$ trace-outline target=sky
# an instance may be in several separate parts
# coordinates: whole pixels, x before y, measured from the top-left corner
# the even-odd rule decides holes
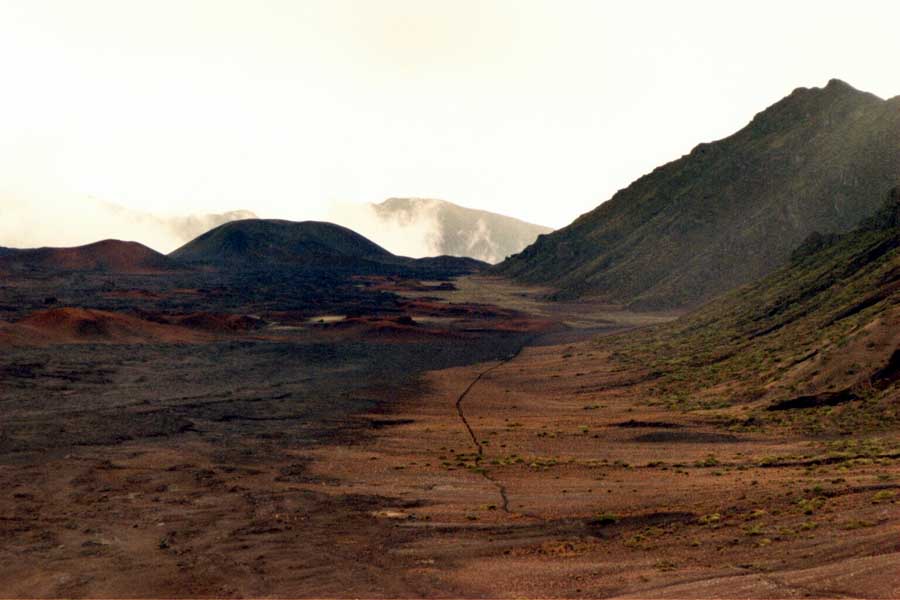
[[[696,144],[722,138],[748,123],[754,115],[798,87],[824,86],[832,76],[884,98],[900,95],[898,1],[785,1],[769,2],[518,0],[146,0],[0,0],[0,246],[118,237],[82,207],[88,202],[114,204],[145,213],[178,215],[246,209],[266,218],[325,219],[339,206],[401,196],[438,198],[561,228],[653,168],[689,152]]]

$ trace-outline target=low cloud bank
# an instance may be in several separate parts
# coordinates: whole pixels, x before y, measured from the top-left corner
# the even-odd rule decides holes
[[[462,207],[442,200],[418,198],[391,198],[379,204],[332,203],[319,218],[348,227],[396,254],[417,258],[442,255],[465,256],[496,264],[534,242],[538,235],[552,230],[494,213]],[[60,200],[59,196],[45,198],[0,192],[0,247],[29,248],[45,246],[77,246],[109,238],[139,242],[163,253],[169,253],[207,231],[226,222],[257,217],[252,211],[240,210],[211,214],[167,215],[138,210],[97,199]]]
[[[379,204],[333,204],[327,219],[350,228],[397,254],[414,257],[443,255],[466,256],[492,263],[500,262],[508,256],[519,252],[534,241],[540,233],[549,233],[551,229],[494,213],[464,207],[442,200],[419,198],[391,198]]]
[[[345,204],[337,203],[330,207],[327,220],[349,228],[366,237],[393,253],[398,255],[419,258],[444,254],[442,250],[443,234],[439,218],[439,209],[437,205],[423,206],[420,210],[387,214],[377,210],[377,204]]]
[[[42,201],[32,199],[24,200],[0,197],[0,246],[27,248],[46,246],[76,246],[110,238],[139,242],[163,253],[168,253],[208,230],[229,221],[256,217],[254,212],[239,210],[215,214],[161,215],[132,209],[101,200],[89,199],[65,202]]]

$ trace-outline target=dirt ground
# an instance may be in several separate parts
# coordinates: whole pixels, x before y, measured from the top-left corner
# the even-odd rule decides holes
[[[236,339],[177,347],[163,345],[19,348],[1,358],[3,422],[0,434],[0,596],[17,597],[706,597],[900,597],[900,511],[895,497],[900,486],[900,441],[896,431],[858,440],[815,439],[779,430],[743,432],[728,425],[744,408],[678,413],[647,403],[647,373],[618,365],[595,338],[674,316],[626,314],[616,307],[540,302],[540,291],[475,276],[457,281],[456,290],[403,291],[416,320],[448,335],[411,335],[405,322],[373,319],[282,334],[296,337],[252,341]],[[470,307],[457,314],[440,306],[448,304],[501,307],[486,318]],[[853,460],[832,460],[835,444],[851,445]]]

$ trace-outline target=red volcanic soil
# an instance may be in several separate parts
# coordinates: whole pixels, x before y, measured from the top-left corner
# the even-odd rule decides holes
[[[205,336],[188,328],[145,320],[135,316],[107,311],[66,307],[35,312],[16,323],[0,325],[0,341],[13,345],[36,345],[60,343],[128,343],[151,342],[186,343],[203,341]]]
[[[137,242],[127,242],[116,240],[105,240],[82,246],[63,248],[54,248],[50,247],[22,250],[0,258],[0,271],[12,268],[31,268],[53,270],[99,270],[117,273],[157,273],[175,270],[179,267],[176,262],[161,254]]]
[[[401,307],[410,313],[429,316],[440,317],[509,318],[522,315],[514,310],[502,308],[498,306],[474,303],[449,303],[434,299],[424,298],[419,298],[401,302]]]
[[[449,319],[454,319],[458,327],[464,332],[487,331],[526,332],[544,332],[555,326],[553,321],[494,305],[475,303],[447,303],[426,298],[420,298],[401,303],[402,308],[415,317],[419,316]]]
[[[73,307],[63,307],[35,312],[15,323],[0,323],[0,345],[26,346],[77,343],[198,343],[212,341],[218,336],[236,335],[256,331],[265,325],[263,320],[251,316],[202,312],[171,316],[142,312],[132,314]]]
[[[349,336],[356,338],[373,338],[380,342],[403,341],[411,341],[432,336],[451,338],[467,337],[464,333],[442,327],[424,326],[408,316],[388,317],[372,316],[368,317],[348,317],[342,320],[317,326],[322,330],[345,334],[341,337]]]
[[[400,304],[408,313],[400,316],[369,316],[347,317],[341,320],[316,326],[323,331],[339,332],[364,339],[371,338],[380,342],[391,341],[413,341],[425,337],[472,338],[479,332],[544,332],[555,326],[551,321],[534,317],[515,311],[489,305],[461,303],[449,304],[424,300],[415,300]]]
[[[368,390],[392,399],[389,425],[359,444],[318,446],[306,468],[308,490],[373,495],[395,500],[369,513],[394,532],[392,540],[378,542],[392,562],[393,580],[420,581],[419,596],[497,597],[766,598],[899,597],[897,481],[897,434],[881,431],[866,440],[873,450],[836,452],[837,448],[859,448],[863,440],[808,437],[795,430],[763,425],[751,430],[732,430],[732,423],[746,416],[744,405],[686,413],[646,402],[656,382],[637,366],[625,366],[592,338],[574,344],[528,346],[508,359],[429,372],[418,392],[403,396],[390,386]],[[411,537],[397,542],[402,531]]]
[[[130,289],[128,290],[115,290],[103,293],[103,295],[108,298],[119,298],[145,300],[154,300],[164,297],[157,293],[142,289]]]
[[[353,278],[376,290],[387,291],[414,292],[445,291],[452,291],[457,289],[453,283],[448,282],[444,282],[432,284],[426,283],[416,280],[399,277],[383,276],[358,276]]]
[[[120,289],[102,292],[102,296],[106,298],[131,299],[138,300],[157,300],[171,298],[179,296],[200,296],[209,291],[203,290],[183,288],[178,288],[170,290],[160,290],[154,291],[138,288]]]
[[[507,332],[545,332],[553,328],[554,324],[547,320],[535,318],[522,317],[500,320],[495,323],[492,323],[485,329],[490,331]],[[483,328],[475,327],[467,327],[465,331],[479,331]]]
[[[199,312],[173,318],[172,322],[180,326],[209,332],[226,333],[234,333],[251,331],[259,329],[266,324],[261,319],[246,315],[222,314],[203,312]]]

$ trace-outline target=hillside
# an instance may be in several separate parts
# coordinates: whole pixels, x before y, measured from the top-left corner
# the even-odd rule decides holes
[[[470,257],[490,263],[496,263],[513,254],[519,252],[534,241],[538,235],[549,233],[551,228],[529,223],[510,217],[486,211],[467,208],[442,200],[419,198],[391,198],[373,206],[377,217],[382,222],[409,229],[413,234],[426,237],[425,242],[435,254]]]
[[[821,233],[846,232],[877,209],[879,194],[900,182],[900,97],[885,101],[832,79],[825,88],[801,88],[754,117],[750,124],[726,139],[698,146],[688,155],[654,170],[565,228],[539,238],[533,245],[496,267],[496,272],[527,282],[555,286],[559,299],[588,295],[637,308],[670,308],[696,305],[724,291],[759,278],[786,263],[792,250],[815,230]]]
[[[151,343],[155,342],[176,343],[206,341],[210,338],[199,331],[187,327],[145,320],[130,314],[73,307],[66,307],[37,311],[15,323],[0,322],[0,345],[15,346],[85,343]]]
[[[142,240],[150,246],[166,253],[190,241],[200,235],[222,224],[237,220],[257,218],[256,214],[248,210],[235,210],[218,213],[193,213],[178,215],[157,214],[99,200],[90,199],[83,202],[84,206],[76,206],[77,210],[85,211],[98,223],[102,223],[112,231],[127,231],[131,237]]]
[[[602,342],[615,350],[618,360],[645,368],[655,380],[655,401],[676,409],[717,408],[736,404],[763,407],[768,415],[795,408],[823,408],[819,411],[796,416],[810,421],[805,426],[853,432],[897,422],[896,404],[900,395],[900,189],[894,189],[881,209],[853,232],[828,238],[814,233],[794,254],[789,265],[758,282],[736,290],[669,324],[622,338],[611,338]]]
[[[280,220],[247,219],[226,223],[203,234],[171,253],[169,257],[188,262],[223,263],[289,263],[325,261],[341,258],[367,259],[375,261],[389,259],[392,255],[381,247],[348,229],[334,224],[314,221],[296,222]]]
[[[440,257],[418,260],[394,255],[368,239],[345,227],[331,223],[310,221],[298,222],[279,220],[247,219],[227,223],[209,231],[170,254],[172,258],[183,262],[246,269],[268,269],[288,266],[322,268],[339,268],[360,273],[413,272],[429,273],[435,271],[458,273],[472,272],[481,268],[483,264],[468,258]]]
[[[163,255],[137,242],[128,242],[109,239],[81,246],[62,248],[47,247],[32,249],[5,249],[0,252],[0,269],[12,271],[49,270],[72,271],[101,271],[113,273],[153,273],[173,270],[178,268],[177,263]]]

